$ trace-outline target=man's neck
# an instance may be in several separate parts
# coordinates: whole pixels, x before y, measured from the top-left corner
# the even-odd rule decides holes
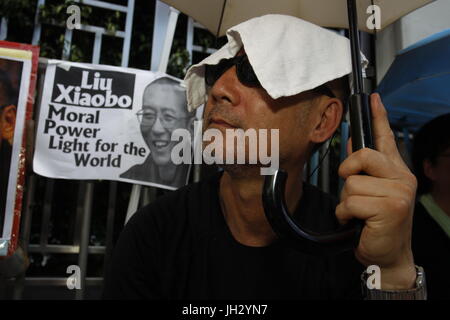
[[[260,175],[258,169],[258,173],[253,175],[246,175],[236,174],[231,171],[225,170],[220,182],[220,198],[222,210],[230,230],[236,240],[241,243],[248,246],[261,247],[269,245],[274,240],[276,236],[266,218],[264,212],[262,201],[262,190],[265,176]],[[291,170],[288,174],[285,197],[288,208],[290,212],[294,212],[301,197],[302,193],[302,171],[296,170],[297,172]]]
[[[450,197],[448,196],[448,192],[442,192],[438,190],[434,189],[431,193],[433,199],[440,208],[449,216],[450,216]]]

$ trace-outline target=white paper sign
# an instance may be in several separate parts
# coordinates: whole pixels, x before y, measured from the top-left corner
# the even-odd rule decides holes
[[[187,113],[185,93],[180,80],[162,73],[100,65],[84,64],[50,60],[46,71],[44,88],[41,102],[34,160],[34,169],[36,173],[47,177],[69,179],[101,179],[123,181],[171,189],[176,189],[186,184],[190,168],[189,164],[174,165],[171,159],[171,151],[178,141],[171,141],[172,131],[183,127],[191,132],[196,115]]]

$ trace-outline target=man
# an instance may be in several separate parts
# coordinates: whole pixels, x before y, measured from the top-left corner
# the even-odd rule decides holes
[[[216,129],[225,134],[227,129],[279,129],[279,166],[288,172],[285,199],[293,218],[308,228],[319,231],[329,231],[354,218],[365,220],[365,225],[356,251],[325,257],[309,255],[293,249],[277,238],[264,215],[262,197],[264,177],[260,174],[261,164],[222,164],[223,171],[209,179],[190,185],[163,197],[136,213],[124,230],[116,246],[113,261],[106,279],[104,298],[159,299],[323,299],[362,298],[360,274],[369,265],[379,265],[381,273],[381,287],[388,296],[398,294],[393,290],[415,290],[417,275],[410,247],[411,227],[416,181],[400,157],[382,104],[378,95],[371,97],[376,150],[362,150],[350,154],[338,171],[346,181],[339,204],[330,196],[303,182],[303,168],[313,149],[330,138],[340,124],[344,109],[342,77],[350,73],[351,68],[348,40],[333,33],[301,20],[287,16],[269,15],[247,21],[229,30],[227,34],[229,42],[222,49],[189,70],[186,79],[189,108],[193,109],[206,100],[203,126],[205,130]],[[223,155],[229,151],[224,144]]]
[[[189,129],[193,128],[194,115],[187,112],[186,105],[185,91],[176,80],[165,77],[154,81],[147,86],[144,91],[142,108],[137,114],[140,124],[140,129],[145,142],[150,150],[150,154],[146,159],[144,163],[134,166],[119,176],[122,178],[145,181],[168,186],[178,188],[186,184],[188,174],[189,166],[185,164],[175,165],[171,160],[171,151],[178,141],[171,141],[172,132],[178,128]]]
[[[412,245],[415,258],[425,269],[427,274],[428,299],[450,299],[450,279],[447,274],[450,269],[450,130],[450,114],[445,114],[434,119],[423,126],[417,133],[414,139],[412,156],[414,171],[418,180],[418,202],[416,206],[414,216]]]
[[[15,96],[13,88],[8,74],[2,70],[0,70],[0,234],[2,234],[5,215],[6,205],[6,200],[8,187],[8,183],[12,151],[12,147],[16,117],[16,107],[13,98]]]

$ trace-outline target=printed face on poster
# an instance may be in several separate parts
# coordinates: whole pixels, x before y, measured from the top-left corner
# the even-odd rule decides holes
[[[171,158],[171,153],[178,141],[172,141],[172,133],[178,129],[188,130],[192,136],[195,114],[187,112],[185,90],[180,80],[164,74],[141,70],[100,65],[73,63],[51,60],[47,66],[38,124],[34,162],[34,172],[47,177],[70,179],[100,179],[121,181],[170,189],[176,189],[186,184],[190,168],[189,164],[174,164]]]
[[[34,85],[30,85],[33,69],[33,62],[37,68],[37,57],[33,58],[33,52],[37,55],[37,49],[30,46],[0,41],[0,257],[11,254],[16,248],[23,187],[25,153],[24,148],[25,122],[27,116],[31,111],[34,89]]]

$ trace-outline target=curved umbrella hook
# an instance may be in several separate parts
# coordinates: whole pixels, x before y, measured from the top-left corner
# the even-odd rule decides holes
[[[317,233],[306,229],[297,224],[290,215],[285,202],[285,186],[287,179],[287,174],[284,170],[280,169],[273,175],[266,175],[263,192],[263,204],[265,214],[270,224],[279,237],[289,245],[302,252],[317,255],[330,254],[334,254],[353,249],[357,246],[363,225],[363,221],[351,221],[346,225],[331,233]]]

